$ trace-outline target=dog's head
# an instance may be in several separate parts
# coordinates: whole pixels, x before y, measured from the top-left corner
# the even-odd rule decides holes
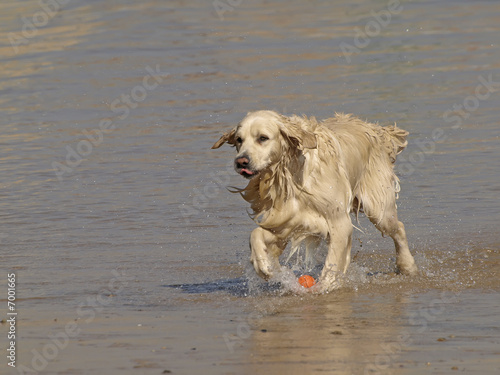
[[[225,142],[235,146],[238,153],[235,159],[235,169],[238,173],[246,178],[250,179],[258,175],[261,171],[278,162],[289,149],[302,150],[305,148],[316,148],[317,143],[314,133],[305,129],[301,124],[273,111],[264,110],[249,113],[236,127],[229,132],[225,134],[213,145],[212,149],[220,148]]]

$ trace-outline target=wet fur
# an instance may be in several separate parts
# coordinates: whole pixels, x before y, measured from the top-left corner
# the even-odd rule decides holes
[[[395,126],[381,127],[344,114],[318,122],[314,117],[284,116],[272,111],[257,111],[247,115],[238,126],[222,136],[212,147],[217,148],[226,142],[236,146],[238,153],[236,160],[250,160],[248,165],[255,174],[244,189],[236,189],[251,206],[253,218],[259,226],[251,235],[252,261],[257,273],[268,280],[280,269],[278,258],[290,240],[295,251],[304,240],[307,246],[316,245],[322,238],[329,243],[328,255],[316,291],[327,291],[335,288],[337,273],[346,271],[350,258],[352,224],[349,213],[353,211],[357,214],[362,211],[383,234],[391,236],[395,242],[398,268],[402,273],[415,274],[417,270],[412,256],[409,251],[403,224],[398,221],[395,200],[400,189],[399,180],[392,170],[396,157],[407,145],[406,137],[408,133]],[[265,141],[258,141],[262,135],[270,138]]]

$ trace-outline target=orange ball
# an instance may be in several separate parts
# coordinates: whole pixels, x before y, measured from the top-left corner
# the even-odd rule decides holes
[[[316,282],[314,278],[312,276],[308,275],[304,275],[300,277],[299,277],[298,281],[300,285],[301,285],[306,288],[309,288],[316,284]]]

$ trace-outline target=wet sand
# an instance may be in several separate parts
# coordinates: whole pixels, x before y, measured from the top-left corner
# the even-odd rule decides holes
[[[286,373],[377,374],[418,374],[424,372],[438,374],[467,373],[496,374],[500,368],[498,345],[500,338],[498,272],[500,253],[491,249],[476,249],[445,255],[432,250],[416,258],[422,274],[414,278],[399,276],[382,267],[380,273],[371,274],[363,264],[388,263],[384,256],[358,256],[342,282],[342,288],[327,295],[295,294],[286,291],[286,285],[271,290],[249,273],[249,277],[237,277],[196,284],[162,285],[170,292],[169,303],[143,304],[134,307],[118,304],[119,297],[135,280],[123,277],[115,295],[106,295],[105,288],[95,295],[83,299],[73,311],[63,307],[58,299],[33,301],[20,299],[19,348],[18,357],[26,370],[35,369],[41,373],[62,374],[168,373],[185,374],[201,373],[214,374]],[[38,307],[30,309],[23,307],[34,304]],[[223,271],[230,277],[231,268]]]

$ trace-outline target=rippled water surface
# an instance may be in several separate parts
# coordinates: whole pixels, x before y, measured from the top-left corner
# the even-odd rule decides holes
[[[500,180],[500,3],[492,0],[394,1],[96,1],[30,1],[3,3],[0,18],[0,106],[3,115],[0,119],[0,259],[3,276],[16,272],[18,317],[17,364],[46,374],[181,373],[333,373],[468,373],[497,374],[500,370],[499,290],[500,238],[498,233]],[[248,236],[253,227],[243,200],[224,187],[245,185],[231,170],[232,149],[209,150],[221,133],[233,127],[249,110],[270,109],[325,118],[342,111],[382,124],[394,123],[410,132],[409,145],[397,161],[402,188],[398,208],[422,274],[412,280],[394,274],[392,241],[383,238],[362,219],[353,243],[353,262],[340,290],[325,296],[298,295],[259,282],[248,268]],[[77,332],[50,352],[56,337],[64,337],[67,322],[75,322]],[[7,347],[7,325],[3,323],[1,343]],[[0,372],[16,373],[3,359]]]

